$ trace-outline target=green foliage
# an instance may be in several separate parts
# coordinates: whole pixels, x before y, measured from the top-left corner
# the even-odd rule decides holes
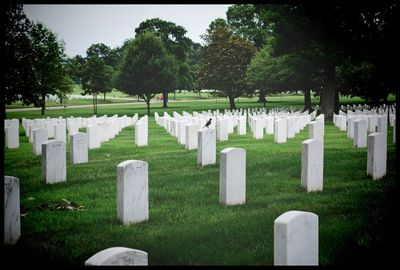
[[[187,32],[185,28],[172,22],[162,20],[158,18],[152,18],[154,19],[149,19],[141,23],[135,30],[137,36],[143,33],[152,32],[161,39],[168,53],[172,54],[176,57],[178,66],[179,68],[178,77],[174,79],[175,84],[172,84],[163,90],[164,94],[172,90],[181,89],[191,89],[193,84],[193,78],[188,61],[188,55],[193,42],[185,36],[186,32]]]
[[[225,95],[229,97],[231,104],[231,108],[235,108],[234,98],[238,97],[248,90],[245,78],[245,73],[252,57],[255,53],[255,49],[251,43],[239,36],[234,34],[230,28],[226,25],[221,25],[209,31],[204,37],[206,44],[202,51],[202,55],[198,75],[198,85],[204,89],[214,89],[222,91]]]
[[[5,63],[3,67],[4,99],[5,104],[10,104],[16,101],[21,101],[27,105],[31,104],[33,99],[38,97],[31,91],[33,86],[38,82],[34,70],[34,59],[33,50],[30,38],[30,32],[33,24],[28,20],[23,11],[21,4],[10,4],[5,7],[3,15],[4,15],[4,46],[3,63]]]
[[[148,32],[139,35],[128,45],[123,59],[123,63],[117,79],[117,87],[129,95],[139,95],[145,100],[148,106],[148,112],[150,115],[150,101],[157,93],[161,93],[175,84],[178,76],[179,67],[175,56],[169,53],[165,48],[162,41],[154,33]]]
[[[254,46],[259,49],[265,44],[267,39],[270,28],[267,24],[266,26],[257,11],[257,5],[249,4],[237,4],[229,6],[227,13],[227,23],[232,27],[234,32],[238,34],[251,41]]]

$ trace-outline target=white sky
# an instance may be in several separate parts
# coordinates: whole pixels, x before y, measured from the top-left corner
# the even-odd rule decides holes
[[[155,18],[159,18],[166,21],[170,21],[184,27],[187,31],[186,36],[190,38],[195,42],[203,44],[203,40],[198,36],[205,33],[211,21],[217,18],[222,18],[226,19],[226,11],[230,5],[57,5],[40,5],[36,4],[30,5],[27,4],[23,6],[25,13],[29,19],[35,22],[40,21],[49,29],[53,32],[57,34],[58,39],[65,42],[65,51],[67,55],[71,57],[79,54],[85,57],[87,48],[96,43],[103,43],[113,48],[122,45],[125,39],[135,37],[135,29],[139,24],[147,19]]]

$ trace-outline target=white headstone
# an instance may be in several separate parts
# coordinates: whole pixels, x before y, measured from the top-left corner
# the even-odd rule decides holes
[[[38,129],[34,129],[33,132],[33,153],[36,155],[41,155],[42,153],[42,143],[48,140],[47,129],[45,128],[40,128]]]
[[[199,126],[196,124],[187,124],[186,127],[186,143],[185,148],[189,150],[197,149],[198,147],[198,135],[197,131],[199,130]]]
[[[320,121],[312,121],[309,125],[309,139],[314,139],[322,141],[324,140],[324,122]]]
[[[377,119],[378,119],[376,115],[369,115],[368,118],[368,132],[371,133],[372,133],[376,132],[377,123]]]
[[[147,146],[148,144],[148,133],[147,126],[145,123],[141,122],[137,122],[135,125],[135,144],[138,146]]]
[[[245,203],[246,193],[246,150],[239,148],[224,148],[220,153],[220,187],[219,200],[221,204],[226,205],[236,205]]]
[[[288,211],[278,217],[274,222],[274,265],[319,265],[319,239],[318,216],[313,213],[300,211]]]
[[[263,134],[264,134],[263,130],[264,128],[264,124],[265,120],[262,118],[254,118],[253,138],[258,139],[263,139]]]
[[[388,123],[387,116],[385,115],[381,116],[379,116],[378,119],[378,123],[377,132],[380,133],[387,133],[387,121]]]
[[[274,132],[274,117],[266,117],[265,120],[265,128],[266,134],[273,134]]]
[[[295,138],[296,129],[295,124],[296,126],[296,122],[294,117],[290,117],[288,118],[287,119],[287,138]]]
[[[16,243],[19,239],[21,235],[20,216],[20,190],[19,179],[15,177],[11,176],[4,176],[4,245],[11,245]]]
[[[367,124],[366,120],[360,120],[362,119],[354,121],[354,133],[353,146],[357,147],[358,148],[363,148],[367,147]]]
[[[97,253],[84,262],[86,266],[128,266],[132,265],[143,266],[148,266],[148,256],[147,252],[140,250],[122,247],[113,247],[101,251]]]
[[[305,189],[307,192],[314,191],[322,191],[323,187],[323,142],[319,140],[313,139],[308,139],[303,142],[302,145],[301,173],[301,187]]]
[[[215,129],[206,127],[198,131],[198,143],[197,160],[197,164],[203,166],[216,163],[216,134]]]
[[[57,124],[55,125],[54,126],[54,130],[55,140],[62,141],[65,143],[66,143],[66,125],[64,124]]]
[[[246,135],[246,116],[240,116],[238,119],[237,134],[240,135]]]
[[[228,141],[228,119],[224,119],[223,117],[223,119],[219,119],[217,122],[217,139],[220,141]]]
[[[355,120],[354,115],[353,117],[349,117],[348,120],[347,134],[347,138],[353,139],[354,137],[354,122]]]
[[[140,160],[127,160],[117,165],[117,215],[119,220],[125,225],[133,223],[139,223],[149,219],[148,190],[148,163]]]
[[[43,179],[46,184],[51,184],[66,181],[66,144],[61,141],[52,140],[48,141],[42,143],[42,175]]]
[[[275,121],[274,132],[275,138],[274,136],[275,142],[276,143],[285,143],[287,140],[287,120],[285,119],[278,119],[276,120]]]
[[[70,137],[70,155],[71,163],[74,164],[87,163],[88,161],[88,137],[86,133],[78,132],[77,133],[71,134]]]
[[[5,137],[6,142],[6,146],[8,149],[12,149],[19,148],[19,128],[16,126],[9,126],[5,128],[6,138]]]
[[[368,137],[368,141],[367,170],[367,175],[372,177],[374,179],[380,179],[386,175],[387,159],[387,142],[386,133],[371,133]]]
[[[88,141],[88,145],[89,149],[94,149],[99,148],[101,147],[100,134],[100,128],[96,125],[88,125],[87,128]]]

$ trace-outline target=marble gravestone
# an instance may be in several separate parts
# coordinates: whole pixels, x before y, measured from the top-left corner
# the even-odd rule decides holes
[[[353,146],[357,147],[358,148],[363,148],[367,147],[367,122],[368,121],[359,119],[354,121],[354,131]]]
[[[147,125],[143,122],[137,122],[135,125],[135,144],[138,146],[147,146],[148,144],[148,134]]]
[[[312,121],[309,125],[309,139],[314,139],[322,141],[324,140],[324,122],[322,121]]]
[[[274,137],[275,143],[286,143],[287,141],[287,120],[285,119],[277,119],[276,121],[275,119],[274,132]]]
[[[77,133],[71,134],[70,137],[70,156],[71,162],[72,164],[76,164],[87,163],[88,161],[88,137],[86,133],[78,132]]]
[[[378,179],[382,178],[386,175],[387,161],[387,133],[372,133],[368,136],[367,143],[368,147],[367,162],[367,175],[372,177],[374,179]]]
[[[274,265],[313,265],[315,266],[319,264],[319,231],[318,216],[315,214],[310,212],[296,211],[288,211],[278,217],[274,222]]]
[[[140,250],[122,247],[113,247],[101,251],[95,254],[87,260],[85,262],[85,266],[131,266],[129,265],[136,266],[134,265],[141,266],[148,266],[148,256],[147,252]]]
[[[301,169],[301,187],[308,192],[315,191],[323,191],[323,142],[319,140],[313,139],[307,139],[302,144]]]
[[[239,148],[224,148],[220,153],[220,187],[219,198],[220,204],[227,205],[236,205],[245,203],[246,191],[246,150]]]
[[[16,243],[20,238],[21,234],[20,215],[20,190],[19,179],[15,177],[11,176],[4,176],[4,245],[12,245]]]
[[[65,143],[66,143],[66,125],[64,124],[57,124],[55,125],[54,126],[54,130],[55,140],[62,141]]]
[[[198,131],[198,143],[197,160],[197,164],[203,166],[213,164],[217,163],[216,162],[216,134],[215,129],[206,127]]]
[[[265,130],[266,134],[273,134],[274,132],[274,117],[270,116],[265,118]]]
[[[263,133],[264,128],[264,124],[265,120],[262,118],[254,118],[253,137],[253,138],[258,139],[263,139],[264,131]]]
[[[9,126],[5,128],[5,133],[6,133],[5,137],[6,143],[6,147],[9,149],[14,149],[19,148],[19,128],[16,126]]]
[[[33,132],[33,153],[36,155],[41,155],[42,153],[42,143],[48,140],[47,128],[40,128],[38,129],[34,129]]]
[[[88,141],[88,145],[89,149],[96,149],[101,147],[100,131],[100,127],[96,125],[88,125],[87,128]]]
[[[244,116],[239,116],[238,121],[237,130],[237,134],[240,135],[246,135],[246,117]]]
[[[117,165],[117,215],[119,220],[125,225],[147,221],[149,218],[148,191],[148,163],[140,160],[127,160]]]
[[[228,141],[228,119],[222,119],[224,118],[217,120],[217,139],[220,141]]]
[[[42,175],[43,179],[46,184],[51,184],[66,181],[66,144],[62,141],[53,140],[49,141],[43,142],[42,147]]]
[[[198,140],[197,136],[198,136],[197,132],[199,128],[199,125],[195,124],[187,124],[186,127],[186,143],[185,148],[188,150],[198,149]]]
[[[383,116],[379,116],[378,119],[377,132],[380,133],[387,133],[387,130],[388,120],[386,115],[381,115]]]

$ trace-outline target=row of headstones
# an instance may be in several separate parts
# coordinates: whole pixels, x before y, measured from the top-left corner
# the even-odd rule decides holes
[[[183,111],[183,116],[176,112],[173,112],[173,118],[168,113],[164,112],[164,116],[160,117],[156,111],[155,116],[155,120],[157,124],[163,127],[173,136],[177,137],[179,143],[185,145],[187,149],[196,149],[197,131],[211,118],[211,123],[210,128],[216,129],[216,138],[220,141],[227,141],[230,134],[234,132],[234,127],[237,127],[237,135],[246,135],[246,121],[247,115],[237,115],[235,111],[233,115],[228,111],[225,115],[220,115],[217,109],[211,117],[209,113],[205,115],[194,112],[195,116]],[[282,113],[277,113],[273,112],[270,116],[263,113],[257,116],[253,116],[249,112],[250,118],[249,125],[253,132],[253,137],[257,139],[263,139],[264,129],[266,134],[275,134],[275,142],[280,143],[286,142],[287,138],[291,138],[308,124],[310,123],[313,116],[315,119],[316,110],[310,116],[308,112],[301,114],[296,113],[296,115],[284,117]],[[324,115],[319,115],[315,120],[324,122]]]
[[[281,115],[265,115],[251,116],[249,125],[251,130],[253,131],[253,138],[258,139],[263,139],[264,134],[274,134],[274,141],[277,143],[286,143],[288,138],[293,138],[307,125],[312,123],[312,116],[306,112],[298,115],[298,113]],[[316,121],[320,121],[324,125],[324,115],[322,114],[315,118]]]
[[[354,111],[356,112],[359,111],[365,111],[370,112],[376,114],[387,114],[387,113],[391,114],[395,114],[396,108],[396,104],[390,105],[388,105],[384,104],[378,107],[376,106],[370,106],[366,104],[359,104],[357,105],[346,105],[348,106],[341,105],[341,110],[350,113]]]
[[[387,133],[387,129],[388,121],[387,115],[354,115],[334,115],[333,121],[336,127],[343,131],[347,131],[347,136],[349,139],[353,139],[353,145],[359,148],[363,148],[367,146],[367,134],[372,133],[378,132],[383,133]],[[393,143],[396,143],[396,117],[390,114],[392,116],[389,125],[393,127]]]
[[[339,115],[334,115],[333,122],[341,130],[347,131],[347,136],[349,139],[353,139],[353,146],[360,148],[368,147],[367,158],[367,175],[372,177],[372,179],[380,179],[386,175],[387,165],[387,126],[388,122],[387,115],[383,114],[376,114],[364,107],[363,115],[358,112],[358,114],[349,113],[350,109],[346,114],[340,111],[339,110]],[[393,123],[394,130],[393,139],[393,143],[395,143],[395,117],[393,117]],[[385,108],[390,110],[392,108]]]
[[[112,138],[125,127],[135,124],[138,118],[137,113],[134,117],[129,117],[125,115],[121,117],[117,115],[108,118],[105,116],[98,118],[94,116],[90,118],[76,118],[70,117],[66,119],[59,118],[35,119],[34,120],[22,118],[22,125],[29,140],[34,146],[33,150],[34,154],[39,155],[41,151],[41,142],[48,140],[50,138],[66,142],[67,140],[67,129],[69,135],[78,132],[80,128],[87,128],[87,132],[89,137],[89,149],[99,148],[102,142],[105,142]],[[11,120],[5,120],[6,144],[7,148],[19,148],[19,119],[13,119]],[[34,131],[38,129],[42,129],[35,134]]]

